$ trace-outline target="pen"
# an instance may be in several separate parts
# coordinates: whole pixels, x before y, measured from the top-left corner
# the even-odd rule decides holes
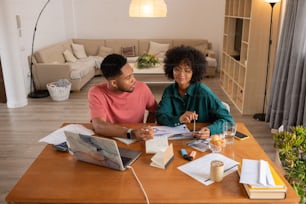
[[[195,132],[196,126],[196,119],[194,119],[193,130],[193,132]],[[193,112],[196,114],[196,111]]]
[[[238,166],[238,164],[237,164],[233,165],[234,166],[227,168],[225,171],[224,169],[224,173],[225,173],[230,170]],[[212,179],[209,178],[203,181],[206,182]]]

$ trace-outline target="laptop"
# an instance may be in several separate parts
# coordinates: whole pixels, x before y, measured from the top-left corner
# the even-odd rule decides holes
[[[126,167],[132,164],[142,153],[139,151],[123,148],[118,148],[116,141],[111,139],[100,137],[93,136],[70,132],[71,131],[64,131],[65,134],[69,151],[78,160],[93,164],[102,166],[122,171],[126,169]]]

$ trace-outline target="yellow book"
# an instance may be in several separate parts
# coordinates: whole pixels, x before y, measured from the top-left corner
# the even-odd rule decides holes
[[[249,198],[252,199],[284,199],[286,196],[286,189],[288,188],[282,188],[274,190],[275,189],[270,189],[266,188],[266,190],[262,190],[256,189],[256,190],[249,188],[249,185],[247,184],[243,184],[244,187],[247,193]]]

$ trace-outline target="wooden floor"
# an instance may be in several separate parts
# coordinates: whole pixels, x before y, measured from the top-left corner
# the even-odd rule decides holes
[[[67,122],[73,123],[76,122],[89,122],[89,118],[87,101],[87,92],[90,86],[103,80],[101,77],[96,77],[83,88],[81,92],[72,92],[68,101],[56,102],[52,101],[50,97],[41,99],[29,99],[29,105],[22,108],[8,109],[6,104],[0,103],[0,203],[5,203],[4,199],[7,194],[41,151],[46,144],[38,143],[38,140],[60,127],[62,123]],[[272,135],[267,123],[254,120],[251,115],[247,116],[242,116],[224,94],[219,85],[218,77],[215,78],[206,78],[203,82],[207,85],[224,101],[230,104],[232,113],[236,121],[245,123],[247,127],[273,161],[274,159],[274,152]],[[149,85],[156,98],[159,101],[165,85]]]

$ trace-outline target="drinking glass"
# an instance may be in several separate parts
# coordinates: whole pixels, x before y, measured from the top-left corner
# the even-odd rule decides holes
[[[225,122],[223,125],[223,131],[226,143],[227,144],[233,144],[234,142],[234,137],[236,133],[236,125],[235,123]]]

